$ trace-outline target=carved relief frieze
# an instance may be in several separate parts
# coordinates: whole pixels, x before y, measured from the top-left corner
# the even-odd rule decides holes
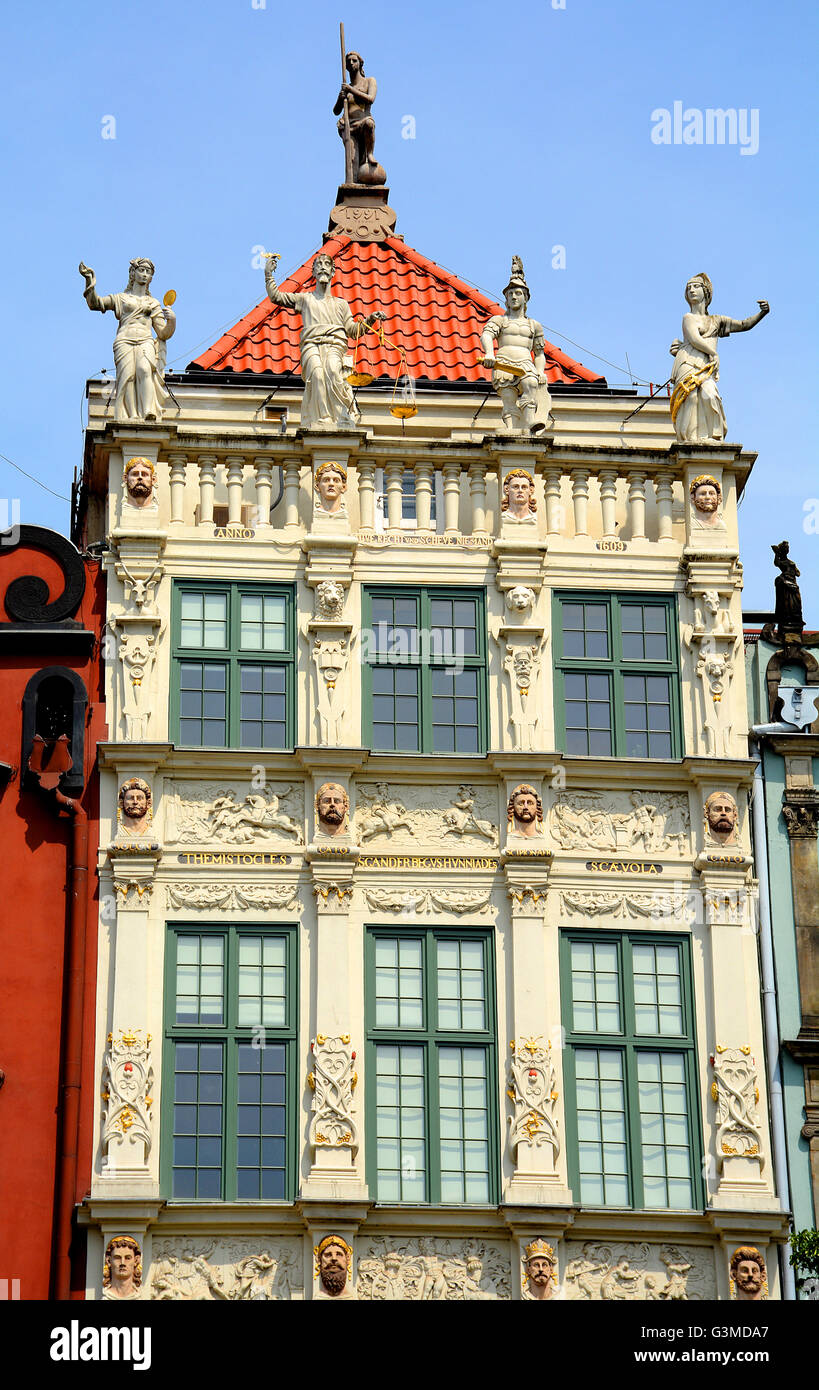
[[[286,839],[293,843],[303,843],[304,796],[302,787],[284,784],[269,784],[258,790],[252,787],[243,795],[241,790],[213,783],[179,781],[170,785],[166,799],[165,820],[165,840],[166,844],[197,845],[217,843],[239,845]]]
[[[356,1053],[351,1047],[350,1035],[332,1036],[318,1034],[311,1044],[313,1063],[307,1081],[313,1093],[309,1138],[310,1145],[332,1148],[348,1147],[354,1155],[359,1148],[357,1124],[353,1116],[353,1098],[358,1079],[355,1069]]]
[[[408,1239],[401,1237],[375,1237],[359,1249],[357,1296],[360,1301],[503,1301],[511,1299],[511,1259],[508,1245],[490,1241],[429,1238]]]
[[[105,1106],[102,1130],[102,1148],[106,1154],[112,1140],[127,1141],[129,1145],[143,1143],[146,1160],[152,1146],[152,1092],[154,1076],[150,1058],[151,1034],[143,1036],[139,1030],[125,1030],[116,1035],[108,1034],[108,1047],[103,1060],[102,1089],[101,1093]]]
[[[493,788],[462,784],[458,787],[395,785],[380,782],[358,784],[353,838],[359,843],[381,840],[397,845],[452,847],[455,841],[497,846],[499,841],[497,819],[497,791]]]
[[[577,890],[562,890],[560,896],[564,913],[593,917],[607,915],[620,919],[657,919],[670,918],[678,921],[690,919],[693,909],[687,893],[659,893],[611,890],[597,892]]]
[[[221,1300],[226,1301],[288,1301],[304,1298],[304,1261],[302,1241],[295,1239],[265,1240],[263,1245],[256,1241],[213,1238],[193,1240],[184,1237],[154,1238],[152,1262],[148,1281],[151,1300],[159,1301]]]
[[[562,849],[651,852],[684,855],[690,851],[691,835],[688,799],[684,794],[634,790],[630,792],[563,791],[556,794],[548,813],[548,828],[553,839]]]
[[[412,888],[391,890],[387,889],[366,888],[363,893],[370,908],[380,911],[400,912],[409,915],[439,913],[452,913],[458,915],[469,913],[485,913],[490,909],[491,889],[461,892],[443,889]]]
[[[716,1143],[717,1161],[721,1167],[726,1157],[757,1158],[763,1165],[761,1121],[757,1110],[760,1096],[757,1066],[748,1046],[732,1048],[717,1044],[715,1055],[710,1058],[714,1076],[711,1088],[711,1097],[716,1106]]]
[[[706,1248],[670,1245],[654,1246],[645,1243],[568,1242],[562,1295],[569,1300],[614,1301],[692,1301],[711,1300],[717,1297],[713,1252]]]
[[[514,1156],[522,1143],[536,1149],[546,1146],[551,1147],[553,1163],[560,1151],[556,1105],[559,1097],[556,1087],[556,1073],[553,1062],[550,1041],[544,1044],[541,1038],[526,1038],[519,1043],[511,1042],[510,1083],[507,1093],[515,1111],[509,1118],[510,1130],[510,1145]]]
[[[254,909],[295,909],[300,905],[296,883],[277,885],[221,883],[194,883],[174,882],[166,885],[167,906],[176,909],[189,908],[209,910]]]

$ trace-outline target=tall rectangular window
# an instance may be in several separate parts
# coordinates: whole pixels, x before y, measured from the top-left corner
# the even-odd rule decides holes
[[[162,1168],[165,1191],[176,1200],[292,1200],[294,1186],[296,989],[294,932],[290,928],[180,927],[169,928],[165,1004],[166,1024]]]
[[[288,586],[203,585],[179,581],[175,587],[173,605],[173,669],[171,695],[171,724],[174,738],[183,746],[268,748],[287,748],[294,743],[294,681],[295,647],[292,589]]]
[[[555,682],[558,726],[561,730],[564,751],[575,754],[651,758],[671,758],[681,756],[681,735],[677,620],[674,597],[556,593],[554,613]]]
[[[483,591],[417,588],[371,589],[364,593],[364,742],[376,751],[468,754],[485,752],[487,743],[485,618]]]
[[[494,1002],[491,936],[486,932],[410,931],[373,927],[367,935],[368,1117],[370,1177],[378,1201],[488,1204],[497,1200],[497,1131]]]
[[[565,1018],[568,1026],[564,1064],[568,1103],[566,1111],[571,1179],[575,1198],[583,1204],[643,1208],[691,1209],[703,1203],[698,1157],[701,1151],[697,1107],[695,1036],[689,943],[687,939],[622,933],[565,933],[561,937],[561,968]]]

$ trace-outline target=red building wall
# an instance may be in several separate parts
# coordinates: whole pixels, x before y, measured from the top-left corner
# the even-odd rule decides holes
[[[59,563],[43,549],[22,543],[15,548],[0,545],[0,760],[14,769],[0,794],[0,1067],[6,1075],[0,1094],[0,1184],[3,1216],[0,1225],[0,1297],[49,1298],[56,1250],[55,1204],[60,1138],[61,1061],[66,1013],[65,957],[69,917],[68,871],[73,818],[59,808],[54,793],[29,784],[21,767],[23,698],[29,679],[44,667],[68,667],[80,676],[88,693],[82,793],[75,794],[88,821],[88,910],[82,927],[84,967],[79,1145],[74,1200],[81,1200],[89,1188],[92,1161],[95,979],[98,888],[95,870],[99,812],[96,748],[106,734],[99,634],[104,620],[104,579],[97,560],[78,560],[85,570],[85,590],[69,624],[9,623],[4,603],[9,584],[19,576],[39,575],[48,585],[50,601],[64,591],[64,577]],[[71,1297],[83,1297],[84,1232],[73,1234]],[[93,646],[74,626],[94,634]]]

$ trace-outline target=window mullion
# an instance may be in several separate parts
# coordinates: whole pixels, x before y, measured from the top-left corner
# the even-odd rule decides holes
[[[630,938],[625,934],[620,937],[619,950],[621,982],[623,1048],[629,1158],[628,1162],[632,1207],[639,1208],[643,1206],[642,1153],[642,1135],[637,1073],[633,975],[633,964]]]

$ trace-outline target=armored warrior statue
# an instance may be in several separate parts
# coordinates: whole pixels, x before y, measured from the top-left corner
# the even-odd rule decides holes
[[[509,432],[535,432],[549,427],[551,406],[546,369],[543,326],[526,314],[530,292],[525,278],[522,260],[514,255],[509,282],[504,291],[507,312],[505,316],[495,316],[489,320],[481,336],[483,354],[479,364],[493,369],[493,384],[502,401],[503,429]]]
[[[268,257],[265,272],[267,293],[272,303],[300,313],[302,317],[300,341],[301,368],[304,381],[301,421],[302,428],[332,428],[340,426],[355,426],[358,416],[351,388],[345,377],[344,358],[350,338],[356,339],[370,330],[376,321],[385,319],[385,314],[378,310],[358,324],[354,321],[348,302],[329,291],[336,264],[326,253],[318,253],[312,267],[316,283],[316,291],[301,293],[282,292],[276,286],[274,278],[277,256]]]

